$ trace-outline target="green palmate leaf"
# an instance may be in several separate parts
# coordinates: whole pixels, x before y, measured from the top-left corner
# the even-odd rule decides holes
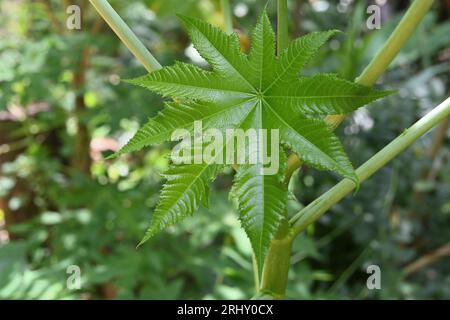
[[[240,167],[234,181],[233,193],[239,204],[240,221],[250,240],[256,259],[259,273],[261,273],[265,256],[271,240],[285,217],[287,198],[287,192],[283,186],[283,170],[276,175],[260,175],[261,165],[257,165],[244,165]]]
[[[362,106],[375,100],[386,96],[392,93],[391,91],[385,91],[379,92],[367,87],[363,87],[354,83],[339,78],[335,75],[321,74],[309,78],[303,77],[299,80],[281,87],[268,89],[266,100],[268,104],[278,109],[285,109],[290,113],[294,112],[306,115],[329,115],[346,114]]]
[[[126,82],[143,86],[152,90],[164,96],[192,99],[196,99],[204,101],[217,101],[244,99],[253,97],[250,93],[243,91],[240,85],[216,73],[206,71],[195,66],[180,62],[177,62],[174,66],[167,67],[143,77],[132,80]]]
[[[194,46],[205,60],[212,66],[215,71],[231,81],[236,81],[241,84],[242,88],[247,92],[257,93],[254,87],[249,81],[252,71],[249,66],[247,58],[240,51],[240,40],[236,33],[229,35],[201,20],[180,16],[186,28]]]
[[[172,225],[184,218],[193,214],[201,204],[208,207],[209,182],[215,179],[218,174],[223,170],[224,166],[213,161],[211,163],[189,164],[174,166],[164,175],[167,181],[162,190],[159,202],[153,216],[151,225],[140,244],[145,242],[159,231]],[[249,113],[241,118],[237,123],[228,122],[228,128],[242,128],[243,124],[249,119]],[[225,150],[227,143],[234,137],[230,137],[223,145],[221,149],[214,155],[214,159],[220,159],[223,161],[225,157]],[[199,146],[195,144],[191,145],[191,156],[198,150],[202,152],[207,142]],[[249,107],[244,104],[245,108],[248,113]],[[223,121],[222,116],[219,120]],[[215,123],[222,125],[224,123]]]
[[[273,237],[281,223],[286,217],[287,190],[283,184],[286,157],[280,145],[272,146],[272,135],[268,134],[267,140],[266,144],[255,143],[254,145],[249,142],[248,149],[252,148],[256,153],[271,154],[277,154],[280,156],[276,160],[278,167],[275,174],[260,174],[265,167],[263,163],[241,165],[235,177],[233,188],[231,193],[237,201],[241,224],[248,236],[255,254],[259,273],[262,272],[263,264],[268,248]],[[255,106],[253,110],[242,124],[240,128],[247,129],[267,129],[270,125],[271,119],[267,118],[268,113],[264,112],[264,106],[262,102],[258,102]],[[277,150],[273,150],[274,146]]]
[[[159,144],[170,139],[173,132],[177,129],[184,129],[192,131],[195,121],[202,121],[203,128],[233,128],[242,121],[242,120],[249,111],[249,101],[239,102],[227,101],[220,104],[216,104],[205,102],[201,103],[191,102],[187,103],[177,102],[166,103],[165,108],[156,116],[148,121],[119,152],[112,157],[139,150],[147,146]]]
[[[212,164],[188,165],[173,167],[165,174],[167,181],[160,195],[160,201],[154,213],[151,226],[147,231],[139,246],[157,233],[157,232],[174,224],[184,218],[191,215],[199,208],[200,204],[207,206],[208,202],[209,188],[208,184],[218,175],[223,168],[223,166]]]
[[[252,47],[249,56],[249,66],[251,69],[251,81],[256,87],[258,91],[262,92],[267,86],[276,77],[275,68],[276,64],[275,49],[275,35],[270,26],[270,22],[267,15],[262,15],[259,20],[252,34]]]
[[[331,31],[319,32],[315,32],[308,34],[293,41],[283,52],[279,59],[279,61],[276,65],[276,77],[272,78],[265,90],[267,91],[272,88],[282,87],[287,84],[291,84],[297,80],[299,73],[307,62],[314,56],[322,45],[326,43],[326,41],[338,32],[337,30],[329,30]]]
[[[263,266],[264,259],[273,236],[277,231],[281,223],[286,217],[287,191],[283,184],[285,159],[284,154],[280,149],[280,161],[281,167],[276,175],[261,175],[262,164],[252,165],[248,164],[240,167],[235,177],[232,192],[233,197],[237,199],[241,224],[248,236],[255,254],[258,270],[261,274]]]
[[[186,129],[192,133],[195,121],[202,121],[203,128],[217,128],[222,132],[228,129],[261,129],[278,130],[282,150],[278,171],[272,175],[261,175],[262,164],[244,164],[239,167],[233,190],[239,205],[240,218],[254,249],[260,271],[269,244],[285,214],[286,191],[281,183],[285,158],[284,147],[294,152],[306,163],[315,168],[334,171],[357,182],[354,170],[339,140],[324,121],[322,116],[348,113],[390,93],[376,91],[331,75],[319,75],[311,77],[300,77],[299,73],[303,67],[336,31],[316,32],[294,40],[279,58],[275,54],[275,36],[265,10],[260,17],[252,34],[252,45],[249,55],[240,52],[239,37],[235,34],[229,35],[202,21],[182,16],[180,17],[195,47],[203,58],[211,65],[213,71],[208,71],[180,62],[149,75],[130,81],[167,97],[173,98],[176,102],[167,103],[165,109],[138,131],[128,144],[121,149],[118,154],[138,150],[145,146],[160,143],[169,139],[176,129]],[[145,240],[156,232],[193,213],[201,203],[206,203],[208,191],[208,181],[214,179],[224,166],[199,164],[177,166],[169,172],[167,185],[163,189],[160,203],[157,208]]]

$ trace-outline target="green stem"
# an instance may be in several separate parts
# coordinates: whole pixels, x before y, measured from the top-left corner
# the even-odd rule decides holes
[[[261,279],[260,294],[270,296],[274,299],[283,299],[287,285],[292,249],[293,238],[289,237],[290,230],[288,221],[286,219],[282,224],[275,237],[271,242],[265,261]]]
[[[362,183],[363,182],[406,149],[428,131],[450,115],[450,98],[438,106],[408,129],[355,171],[359,179]],[[355,185],[350,179],[344,179],[339,183],[310,204],[293,217],[290,221],[292,228],[292,233],[289,237],[294,238],[308,226],[322,216],[325,212],[355,189]]]
[[[355,79],[355,82],[362,85],[370,87],[374,85],[385,71],[412,35],[433,4],[433,0],[415,0],[407,11],[402,19],[384,45],[380,49],[375,56],[364,70],[359,77]],[[326,121],[332,125],[332,127],[337,127],[342,122],[346,115],[327,116]]]
[[[406,13],[387,41],[371,61],[362,73],[355,81],[356,83],[370,87],[374,85],[379,78],[385,71],[404,45],[409,39],[423,18],[430,9],[433,3],[433,0],[415,0]],[[289,159],[292,165],[288,164],[285,181],[289,182],[293,172],[299,168],[303,164],[294,153]],[[334,128],[338,127],[341,122],[345,119],[345,115],[333,115],[325,117],[325,121]]]
[[[277,47],[277,53],[279,57],[284,49],[288,47],[289,40],[288,35],[288,11],[287,0],[278,0],[277,5],[277,37],[278,35],[277,42],[278,46]]]
[[[151,72],[163,68],[160,64],[150,52],[146,48],[133,32],[106,0],[90,0],[91,3],[102,17],[125,45],[142,64],[148,72]]]
[[[233,32],[233,22],[231,9],[230,2],[229,0],[221,0],[221,4],[222,8],[224,23],[224,29],[225,33],[230,34]]]
[[[356,80],[357,83],[367,86],[371,86],[376,83],[376,82],[394,59],[401,49],[409,39],[412,34],[420,23],[423,18],[430,9],[433,3],[433,0],[415,0],[383,47],[378,52],[376,56]]]

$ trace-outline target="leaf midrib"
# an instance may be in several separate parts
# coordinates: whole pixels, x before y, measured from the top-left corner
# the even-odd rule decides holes
[[[177,83],[177,86],[190,89],[201,90],[211,91],[218,92],[223,92],[238,93],[239,95],[239,99],[243,99],[246,98],[250,99],[255,96],[255,94],[245,91],[241,91],[229,89],[223,89],[207,87],[190,85]],[[149,81],[150,83],[161,84],[167,85],[172,83],[167,82],[152,80],[154,81]]]
[[[263,103],[265,103],[272,113],[288,128],[289,128],[298,134],[298,136],[302,138],[304,141],[306,143],[312,146],[316,149],[325,157],[330,160],[331,160],[332,164],[333,162],[337,168],[339,168],[339,164],[332,158],[321,150],[307,139],[301,135],[298,131],[289,124],[272,108],[269,103],[267,103],[264,99]]]
[[[248,103],[249,103],[253,100],[252,99],[246,100],[244,102],[237,104],[225,109],[220,110],[203,118],[198,119],[185,125],[179,127],[181,128],[178,129],[186,129],[190,127],[196,121],[203,121],[208,120],[214,117],[219,116],[224,113],[230,112],[236,109],[243,107]],[[155,135],[151,136],[152,140],[157,140],[164,136],[173,131],[173,129],[169,129],[171,130],[167,130],[163,133],[157,134],[159,135]],[[155,121],[154,119],[151,120]]]
[[[298,57],[300,56],[301,52],[299,52],[296,56],[295,54],[295,59],[290,59],[292,60],[288,63],[288,67],[283,69],[283,73],[282,71],[281,74],[277,74],[277,76],[271,83],[264,91],[263,93],[265,93],[277,83],[287,72],[292,66]],[[283,52],[283,55],[279,58],[276,57],[275,60],[278,63],[276,64],[281,64],[281,60],[284,54]],[[284,50],[286,51],[284,52],[288,52],[289,48],[288,48]],[[298,72],[299,75],[300,71],[300,69]]]
[[[341,98],[359,98],[363,99],[370,98],[382,97],[382,95],[378,94],[374,94],[372,95],[363,95],[365,96],[357,95],[336,95],[316,96],[292,96],[286,95],[282,96],[278,95],[270,95],[264,96],[268,99],[272,98],[285,99],[320,99]]]
[[[265,190],[265,176],[261,174],[259,176],[262,181],[263,211],[263,230],[264,230],[266,215],[266,211]],[[262,116],[263,112],[262,108],[264,100],[261,100],[257,103],[259,103],[260,113],[259,111],[259,116],[260,126],[264,128]],[[259,236],[259,251],[262,252],[263,244],[263,231]],[[262,261],[258,261],[259,268],[263,267],[262,266],[263,261],[261,260]],[[262,255],[260,254],[260,259],[262,259]],[[259,143],[257,147],[260,147]],[[261,152],[263,151],[259,150],[257,151]]]
[[[241,78],[246,82],[247,86],[249,86],[250,90],[254,91],[255,93],[259,91],[249,82],[247,78],[238,71],[233,65],[213,43],[198,29],[195,25],[190,22],[189,22],[196,30],[199,35],[200,33],[200,37],[202,38],[213,47],[216,51],[226,62],[235,72]],[[237,54],[240,55],[240,53]],[[244,61],[246,61],[245,58]]]
[[[194,184],[204,173],[207,169],[214,165],[220,166],[220,164],[217,164],[213,162],[209,164],[205,164],[204,168],[200,171],[200,172],[184,190],[187,190],[191,188]],[[235,128],[235,129],[240,128],[245,121],[254,109],[256,105],[256,103],[253,107],[249,108],[249,110],[246,114],[242,119],[240,123]],[[170,208],[162,212],[169,212],[173,210],[173,209],[186,192],[182,192],[180,197],[178,197],[176,201],[170,206]],[[231,139],[225,141],[227,142],[223,144],[223,147],[220,153],[214,157],[214,160],[223,155],[224,148],[228,145],[228,142],[233,138],[229,138]]]

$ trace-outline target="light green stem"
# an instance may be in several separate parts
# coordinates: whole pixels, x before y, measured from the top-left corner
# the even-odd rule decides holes
[[[450,98],[438,106],[408,129],[355,171],[359,179],[362,183],[363,182],[406,149],[428,131],[450,115]],[[302,210],[291,219],[292,233],[290,237],[294,238],[299,233],[303,231],[309,225],[322,216],[325,212],[355,189],[355,183],[348,179],[344,179],[339,183]]]
[[[283,299],[287,285],[291,257],[293,238],[289,238],[290,230],[288,221],[284,219],[275,237],[271,242],[264,264],[259,293],[264,295],[268,295],[272,297],[272,299]]]
[[[359,77],[355,81],[356,83],[370,87],[374,85],[379,78],[385,71],[404,45],[410,38],[423,18],[430,9],[434,0],[415,0],[409,8],[400,22],[385,44],[380,49]],[[302,164],[297,155],[294,154],[290,156],[286,172],[286,184],[288,183],[292,175]],[[333,115],[325,117],[325,121],[333,128],[337,128],[346,116],[344,115]]]
[[[224,29],[225,33],[230,34],[233,32],[233,21],[231,9],[230,2],[229,0],[221,0],[221,4],[222,8],[224,23]]]
[[[367,86],[373,86],[403,47],[433,4],[433,0],[415,0],[405,14],[401,21],[382,48],[378,52],[359,77],[355,81],[360,84]],[[294,225],[295,234],[301,232],[308,224],[313,222],[354,188],[354,185],[345,180],[339,184],[312,203],[291,219],[291,225]],[[386,149],[403,136],[403,134],[356,171],[361,174],[361,170],[367,170],[367,164],[371,169],[375,164],[373,159],[379,159],[379,155],[384,153]],[[337,127],[345,117],[344,115],[327,116],[326,121],[334,127]],[[363,171],[363,175],[359,178],[361,182],[374,173],[370,171]],[[338,185],[340,188],[343,184],[349,188],[350,184],[352,188],[347,193],[346,188],[337,191]],[[377,170],[399,153],[398,152],[385,162],[380,164]],[[325,199],[331,195],[333,198]],[[370,172],[369,176],[366,172]]]
[[[433,0],[415,0],[404,15],[402,19],[384,45],[379,50],[375,56],[361,74],[355,81],[356,83],[370,87],[374,85],[385,71],[409,39],[431,7],[433,3]],[[344,120],[345,115],[335,115],[326,117],[326,122],[335,128]]]
[[[90,0],[91,3],[102,17],[125,45],[142,64],[148,72],[151,72],[163,68],[160,64],[137,37],[117,13],[106,0]]]
[[[357,83],[367,86],[372,86],[387,68],[411,36],[423,18],[430,9],[433,3],[433,0],[415,0],[408,10],[395,30],[384,45],[378,52],[376,56],[356,80]]]
[[[288,11],[287,0],[278,0],[277,5],[277,51],[278,57],[284,49],[288,47],[289,42],[288,31]]]

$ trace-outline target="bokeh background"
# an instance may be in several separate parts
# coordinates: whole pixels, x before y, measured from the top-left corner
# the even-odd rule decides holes
[[[122,83],[120,79],[143,75],[145,71],[99,17],[87,1],[48,1],[0,0],[0,299],[239,299],[251,297],[254,291],[250,244],[239,224],[236,212],[227,194],[234,173],[230,170],[215,182],[210,207],[156,237],[137,250],[136,246],[147,228],[163,181],[160,174],[168,167],[169,144],[106,161],[105,157],[127,141],[140,125],[162,108],[162,99],[149,91]],[[408,299],[413,298],[450,299],[450,154],[449,119],[364,184],[359,192],[338,204],[295,242],[287,295],[291,299]],[[337,131],[356,168],[428,111],[448,97],[450,74],[450,0],[438,0],[411,40],[379,82],[379,88],[398,89],[398,93],[354,113]],[[333,72],[352,80],[360,73],[388,37],[411,1],[376,1],[382,7],[382,26],[379,31],[366,29],[367,6],[374,1],[290,0],[290,30],[292,38],[315,30],[340,29],[346,33],[328,43],[308,67],[306,73]],[[176,13],[200,17],[219,27],[223,23],[219,0],[118,0],[109,1],[163,65],[179,60],[204,65],[177,20]],[[337,182],[339,178],[332,174],[304,168],[294,178],[290,186],[289,210],[293,214]],[[250,31],[266,1],[252,0],[232,0],[234,24],[241,36],[243,49],[248,48]],[[82,30],[66,29],[66,7],[76,3],[82,8]],[[382,290],[366,289],[367,265],[379,265],[382,273]],[[81,290],[69,290],[66,286],[69,265],[81,267]],[[274,23],[276,4],[271,0],[268,8]]]

